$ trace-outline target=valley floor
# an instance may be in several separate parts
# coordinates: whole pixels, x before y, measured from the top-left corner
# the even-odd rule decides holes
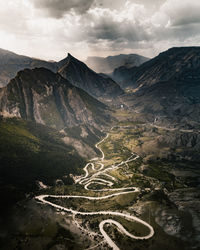
[[[25,225],[21,226],[20,233],[10,240],[10,246],[15,247],[20,246],[20,249],[38,249],[102,249],[141,250],[146,249],[155,250],[159,249],[182,250],[197,249],[200,245],[199,232],[200,234],[199,198],[198,181],[199,171],[194,164],[184,160],[174,161],[167,157],[163,160],[163,155],[170,150],[164,147],[160,150],[152,142],[158,136],[174,132],[161,127],[155,127],[141,122],[123,121],[111,129],[105,138],[95,145],[101,152],[101,158],[95,158],[89,161],[84,168],[85,175],[73,176],[75,184],[70,186],[60,185],[53,187],[46,187],[44,182],[43,188],[34,199],[28,202],[32,204],[25,205],[29,211],[26,220],[31,220]],[[152,157],[154,151],[158,160]],[[39,247],[35,241],[41,240]]]
[[[115,170],[115,171],[133,161],[138,160],[139,156],[133,153],[128,159],[117,164],[113,164],[109,167],[105,167],[104,162],[104,152],[97,146],[105,140],[109,138],[109,133],[100,143],[95,146],[102,152],[102,158],[97,158],[95,161],[93,160],[85,166],[84,170],[85,172],[85,176],[79,178],[75,177],[75,183],[82,185],[84,185],[84,189],[93,191],[97,193],[101,192],[108,192],[112,191],[114,193],[99,197],[95,196],[61,195],[42,195],[35,197],[36,199],[43,203],[51,206],[62,211],[69,212],[73,214],[75,219],[75,215],[90,216],[95,215],[114,216],[118,216],[123,218],[129,221],[133,221],[135,223],[141,224],[149,229],[148,234],[143,236],[137,236],[133,234],[128,232],[120,223],[115,220],[111,219],[102,220],[99,225],[100,231],[104,239],[101,245],[105,247],[104,245],[104,241],[112,248],[115,250],[119,249],[115,242],[110,238],[108,234],[104,229],[104,225],[110,224],[116,226],[119,232],[123,233],[124,235],[136,240],[145,240],[150,238],[154,235],[154,231],[152,227],[146,222],[142,220],[135,216],[126,213],[122,213],[117,211],[109,211],[104,210],[102,211],[86,212],[82,212],[78,210],[73,210],[73,208],[66,208],[65,206],[57,205],[56,202],[48,201],[49,198],[58,199],[78,199],[95,200],[95,201],[107,199],[114,197],[121,196],[125,194],[140,193],[140,189],[136,187],[109,188],[97,189],[89,189],[89,186],[94,185],[104,185],[112,187],[117,180],[113,175],[107,174],[109,173]],[[93,235],[94,232],[86,230],[89,235]]]

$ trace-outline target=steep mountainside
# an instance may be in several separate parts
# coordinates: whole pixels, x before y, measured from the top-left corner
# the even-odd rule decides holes
[[[175,47],[161,53],[156,57],[146,62],[140,66],[136,68],[137,67],[130,68],[124,72],[124,68],[119,69],[115,71],[116,77],[119,76],[122,78],[120,80],[125,84],[133,87],[144,86],[149,86],[154,84],[158,82],[162,82],[171,80],[175,79],[182,80],[186,80],[198,79],[199,75],[200,57],[200,47],[182,47],[178,48]]]
[[[149,86],[154,84],[154,83],[172,80],[172,79],[177,80],[198,80],[200,71],[200,47],[182,47],[180,48],[172,48],[160,54],[156,57],[140,66],[135,75],[134,73],[133,79],[138,85],[142,84],[142,86],[146,85]]]
[[[17,72],[27,68],[32,69],[36,68],[37,67],[44,67],[56,73],[61,67],[65,65],[65,64],[68,59],[66,58],[60,61],[56,62],[47,61],[29,57],[27,56],[19,55],[10,51],[0,49],[0,87],[3,87],[7,85],[11,79],[15,77],[17,74]]]
[[[11,80],[9,84],[0,90],[0,107],[1,113],[5,116],[14,116],[33,121],[59,129],[63,129],[65,127],[71,127],[79,125],[89,125],[99,129],[104,125],[106,125],[110,118],[106,113],[107,107],[92,97],[82,90],[72,85],[60,75],[56,74],[45,68],[37,68],[32,70],[28,69],[19,72],[15,78]]]
[[[64,66],[62,66],[58,72],[65,78],[70,81],[73,85],[78,87],[84,90],[91,95],[95,97],[107,97],[109,98],[118,96],[123,93],[123,92],[117,83],[115,83],[112,79],[103,77],[100,75],[96,73],[89,68],[88,69],[87,65],[68,54],[68,56],[65,62]]]
[[[101,57],[88,57],[86,64],[95,71],[101,73],[111,73],[115,70],[114,69],[119,67],[124,66],[127,68],[128,68],[141,65],[143,63],[149,60],[150,59],[136,54],[121,54],[119,55],[113,56],[109,56],[105,58]]]
[[[31,69],[43,67],[49,69],[55,73],[59,71],[65,78],[69,80],[75,85],[83,89],[93,96],[98,97],[103,95],[109,97],[118,95],[122,93],[122,91],[118,85],[112,80],[108,76],[106,80],[102,77],[91,70],[83,63],[74,58],[70,55],[62,60],[57,62],[50,62],[29,57],[20,55],[6,50],[0,49],[0,88],[6,86],[10,80],[16,76],[18,71],[24,70],[25,68]],[[119,59],[120,65],[124,64],[124,60],[126,61],[128,65],[131,60],[129,55],[127,60],[119,58],[116,58],[112,64],[114,65],[118,65],[118,59]],[[135,60],[137,66],[140,60],[141,59],[137,58]],[[108,64],[110,65],[113,60],[112,57]]]
[[[154,117],[158,116],[155,121],[164,120],[168,118],[175,123],[179,123],[179,125],[184,126],[186,125],[195,126],[200,122],[200,114],[199,110],[200,106],[200,47],[190,47],[188,48],[173,48],[160,54],[159,56],[140,66],[134,74],[132,81],[134,87],[135,85],[134,93],[126,97],[126,104],[129,106],[134,106],[137,110],[137,112],[153,113]]]

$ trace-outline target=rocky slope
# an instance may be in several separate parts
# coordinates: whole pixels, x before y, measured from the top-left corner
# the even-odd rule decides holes
[[[172,48],[160,54],[156,57],[140,66],[134,74],[132,80],[138,84],[136,85],[150,86],[158,82],[165,82],[171,80],[184,80],[182,81],[191,80],[198,80],[200,71],[200,47],[181,47],[179,48]]]
[[[37,68],[32,70],[28,69],[19,72],[15,78],[11,80],[9,84],[0,90],[0,107],[1,113],[5,116],[14,116],[33,121],[59,129],[63,129],[65,126],[70,127],[84,124],[85,125],[89,125],[99,129],[109,121],[109,115],[106,115],[107,107],[92,97],[82,90],[70,84],[67,80],[45,68]]]
[[[200,47],[188,47],[186,48],[174,48],[162,53],[157,57],[142,65],[134,72],[134,76],[132,78],[132,83],[133,93],[126,97],[126,104],[135,108],[137,112],[144,113],[152,113],[158,124],[160,120],[164,124],[167,119],[176,124],[176,123],[180,126],[193,127],[197,126],[200,121],[199,115],[200,101]]]
[[[10,51],[6,50],[0,48],[0,87],[4,87],[8,84],[10,80],[16,76],[18,71],[20,71],[26,68],[33,69],[37,67],[44,67],[56,73],[63,65],[65,65],[67,58],[65,58],[62,60],[57,62],[51,61],[47,61],[29,57],[27,56],[19,55]]]
[[[100,73],[111,73],[117,68],[123,66],[127,68],[128,68],[141,65],[143,63],[149,60],[149,58],[144,57],[140,55],[134,54],[121,54],[119,55],[113,56],[109,56],[105,58],[101,57],[88,57],[87,61],[86,59],[86,64],[95,71]]]
[[[87,65],[73,57],[72,55],[68,54],[68,56],[65,62],[64,66],[61,67],[58,72],[65,78],[70,81],[73,85],[78,87],[84,90],[91,95],[98,98],[103,97],[107,98],[116,97],[123,93],[123,92],[117,83],[115,83],[112,79],[103,77],[100,75],[96,73],[89,68],[88,69]]]
[[[156,83],[161,82],[165,82],[171,80],[194,80],[199,79],[200,52],[200,47],[175,47],[161,53],[156,57],[146,62],[138,67],[133,67],[129,69],[122,67],[116,70],[112,75],[121,79],[120,80],[124,84],[134,88],[139,87],[146,86],[150,86]]]
[[[63,76],[65,78],[71,81],[71,83],[83,89],[93,96],[98,97],[103,95],[108,97],[112,96],[116,96],[123,93],[119,86],[113,80],[108,77],[105,78],[97,74],[91,70],[83,63],[74,58],[70,55],[62,60],[57,62],[50,62],[16,54],[12,52],[6,50],[0,49],[0,88],[6,86],[12,78],[16,76],[18,71],[26,69],[26,68],[31,69],[42,67],[49,69],[55,73],[59,71]]]

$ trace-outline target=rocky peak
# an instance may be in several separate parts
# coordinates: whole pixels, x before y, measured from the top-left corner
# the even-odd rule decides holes
[[[68,52],[68,57],[67,58],[72,60],[76,60],[79,61],[69,53]]]
[[[81,67],[81,68],[86,70],[87,68],[89,69],[84,63],[80,61],[77,58],[73,57],[69,52],[68,55],[66,58],[59,62],[60,66],[58,72],[60,73],[67,70],[72,70],[72,67]]]
[[[74,57],[69,53],[68,53],[67,57],[66,57],[60,61],[58,63],[57,61],[57,66],[59,72],[63,67],[67,67],[70,63],[76,62],[80,62],[79,60]]]
[[[91,124],[92,126],[100,128],[102,124],[105,124],[108,117],[106,114],[107,107],[80,89],[75,87],[67,80],[57,73],[54,73],[47,69],[43,68],[37,68],[32,70],[28,69],[19,72],[15,78],[11,80],[9,84],[0,91],[0,111],[3,115],[20,117],[24,119],[32,120],[45,125],[60,129],[67,126],[75,126],[83,124]],[[102,115],[103,112],[105,115]]]
[[[68,54],[68,57],[62,61],[62,68],[61,66],[58,72],[65,78],[70,81],[73,85],[78,87],[84,90],[91,95],[95,97],[105,96],[110,97],[117,96],[123,93],[123,92],[117,83],[116,83],[111,79],[108,77],[109,78],[105,78],[91,70],[86,64],[80,61],[74,57],[70,54]]]

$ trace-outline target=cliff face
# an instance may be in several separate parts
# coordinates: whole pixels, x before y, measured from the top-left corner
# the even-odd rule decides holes
[[[1,113],[5,116],[14,116],[29,120],[32,120],[45,125],[53,127],[57,129],[62,129],[67,126],[70,127],[84,124],[85,125],[89,125],[99,129],[109,121],[109,115],[106,115],[107,106],[106,106],[90,96],[82,90],[73,86],[65,79],[58,74],[56,74],[44,68],[37,68],[33,70],[28,69],[19,72],[15,78],[11,80],[9,84],[0,90],[0,107]]]
[[[118,96],[123,93],[123,92],[117,83],[115,83],[112,79],[108,78],[105,78],[98,74],[93,71],[89,68],[82,62],[78,60],[69,54],[66,60],[65,59],[65,64],[60,68],[58,72],[65,78],[70,81],[73,85],[78,87],[84,90],[91,95],[98,98],[99,97],[107,97],[109,98]]]

